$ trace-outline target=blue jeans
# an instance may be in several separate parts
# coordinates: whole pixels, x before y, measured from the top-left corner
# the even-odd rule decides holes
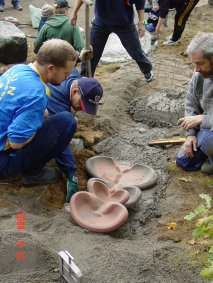
[[[23,147],[23,148],[15,150],[11,148],[5,151],[0,151],[0,178],[4,178],[17,175],[30,170],[40,168],[44,166],[48,161],[59,156],[69,144],[75,132],[77,127],[76,122],[71,113],[67,112],[61,112],[50,117],[45,120],[41,128],[37,132],[33,140]],[[60,169],[66,174],[69,173],[64,166],[59,165]]]
[[[92,76],[94,76],[95,71],[99,61],[101,57],[109,35],[113,32],[118,36],[122,44],[130,56],[135,60],[143,74],[149,73],[152,69],[152,65],[146,56],[140,44],[138,32],[135,25],[128,26],[123,27],[117,26],[100,26],[93,23],[92,26],[90,36],[90,43],[93,48],[93,57],[91,60],[91,68]],[[81,66],[81,75],[84,76],[86,75],[86,64],[84,60]]]
[[[18,5],[20,1],[18,0],[11,0],[11,4],[14,6],[17,6]],[[0,0],[0,6],[4,6],[5,5],[5,1],[4,0]]]
[[[185,156],[183,149],[183,146],[180,150],[176,159],[176,164],[186,171],[193,171],[200,170],[202,163],[208,158],[211,164],[213,165],[213,132],[208,129],[206,129],[202,128],[197,134],[197,150],[192,158]]]

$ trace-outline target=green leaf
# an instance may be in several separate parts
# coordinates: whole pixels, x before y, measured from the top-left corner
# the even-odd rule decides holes
[[[204,268],[200,273],[201,277],[207,279],[208,280],[212,280],[213,278],[213,268],[211,266],[208,268]]]
[[[184,217],[185,220],[189,220],[190,221],[191,220],[196,216],[194,212],[191,212]]]
[[[197,238],[202,236],[206,234],[204,233],[203,229],[198,228],[194,230],[192,234],[193,236],[193,237]]]
[[[211,248],[210,246],[209,253],[213,253],[213,245]]]
[[[206,212],[206,209],[202,203],[201,205],[194,209],[194,211],[192,211],[184,217],[184,219],[189,220],[191,220],[198,215],[203,213]]]
[[[211,201],[212,199],[209,195],[205,194],[199,194],[200,197],[206,201],[206,205],[208,209],[209,208],[210,210],[211,206]]]

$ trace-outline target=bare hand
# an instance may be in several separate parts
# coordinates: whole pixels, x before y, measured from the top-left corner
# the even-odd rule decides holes
[[[77,13],[72,13],[70,18],[71,24],[72,25],[76,25],[77,19]]]
[[[142,38],[145,34],[145,27],[143,23],[138,23],[138,31],[139,37],[141,37]]]
[[[194,128],[201,124],[203,120],[203,115],[197,115],[195,116],[190,116],[182,118],[179,119],[177,123],[179,125],[185,130],[190,130],[188,129]]]
[[[159,37],[160,33],[160,28],[156,27],[155,31],[156,35],[158,35]]]
[[[198,151],[197,150],[197,140],[196,136],[187,136],[183,146],[183,149],[186,156],[192,158],[194,156],[194,152]]]
[[[49,114],[49,113],[47,109],[45,109],[44,114],[44,119],[48,118]]]

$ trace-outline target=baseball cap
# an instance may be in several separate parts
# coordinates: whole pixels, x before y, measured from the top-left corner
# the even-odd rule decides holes
[[[89,78],[83,77],[79,79],[78,80],[78,87],[80,91],[81,95],[81,99],[80,101],[82,109],[85,112],[96,116],[98,103],[99,102],[103,95],[103,90],[99,82],[94,78]]]
[[[65,7],[71,8],[66,0],[56,0],[55,3],[57,6],[57,8],[67,8]]]

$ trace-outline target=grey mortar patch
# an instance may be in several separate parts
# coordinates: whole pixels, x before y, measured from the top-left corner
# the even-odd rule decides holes
[[[186,94],[185,92],[165,91],[163,92],[157,92],[149,96],[142,97],[135,100],[128,106],[128,111],[133,120],[137,122],[142,122],[146,124],[151,127],[170,127],[177,124],[178,119],[184,115],[184,101]]]

